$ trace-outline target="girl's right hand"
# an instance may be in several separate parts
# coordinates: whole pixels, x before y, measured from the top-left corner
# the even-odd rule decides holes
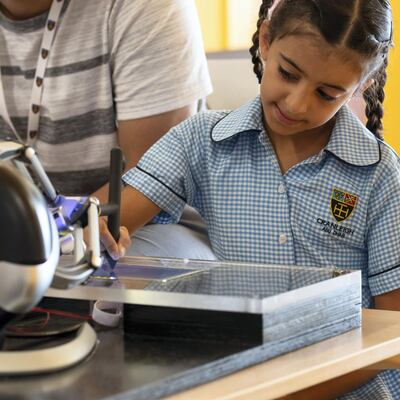
[[[120,237],[118,243],[116,243],[113,237],[107,228],[107,224],[104,218],[100,218],[99,221],[100,241],[106,250],[114,260],[117,260],[125,255],[126,249],[131,245],[131,241],[128,229],[124,226],[120,226]]]

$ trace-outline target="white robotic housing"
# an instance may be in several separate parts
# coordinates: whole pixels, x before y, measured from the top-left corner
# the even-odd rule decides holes
[[[0,288],[0,331],[17,314],[21,314],[28,311],[38,303],[51,283],[59,260],[60,249],[57,228],[54,220],[48,209],[45,199],[33,182],[24,176],[15,168],[4,161],[0,166],[0,256],[0,269],[1,273]]]
[[[33,148],[13,141],[0,141],[0,339],[0,376],[19,375],[53,371],[69,367],[82,361],[92,352],[96,344],[96,334],[89,324],[84,323],[68,343],[56,344],[49,348],[28,350],[2,351],[3,337],[6,328],[9,323],[31,310],[41,299],[50,285],[60,289],[68,289],[85,282],[96,269],[102,267],[102,258],[100,254],[99,214],[108,216],[108,228],[116,240],[118,239],[119,225],[121,178],[123,166],[121,149],[116,148],[111,151],[110,164],[110,186],[109,203],[101,206],[96,198],[84,196],[68,197],[58,193],[52,185]],[[72,261],[66,264],[58,261],[66,253]],[[83,229],[88,226],[88,240],[86,245],[83,239]]]

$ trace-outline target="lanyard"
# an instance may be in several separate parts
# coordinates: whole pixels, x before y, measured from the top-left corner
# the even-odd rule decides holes
[[[40,112],[43,90],[43,83],[49,55],[55,36],[56,30],[56,26],[59,20],[60,13],[64,3],[64,0],[53,0],[47,19],[43,35],[36,68],[31,95],[30,100],[27,134],[27,145],[33,145],[36,140],[38,135]],[[0,115],[9,126],[16,137],[22,144],[23,142],[12,122],[7,108],[0,67]]]

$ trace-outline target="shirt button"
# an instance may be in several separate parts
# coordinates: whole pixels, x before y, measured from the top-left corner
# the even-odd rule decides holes
[[[280,234],[279,237],[279,244],[285,244],[287,240],[287,238],[285,234]]]
[[[279,192],[277,193],[283,194],[281,193],[285,193],[286,189],[284,184],[280,184],[278,187],[277,191]]]

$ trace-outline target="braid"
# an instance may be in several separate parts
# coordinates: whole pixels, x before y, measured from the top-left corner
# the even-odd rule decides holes
[[[374,83],[365,91],[363,96],[366,103],[366,115],[368,119],[366,127],[378,138],[383,139],[383,128],[382,119],[384,110],[383,109],[383,102],[385,98],[384,85],[385,87],[387,76],[386,70],[388,63],[388,55],[386,54],[385,58],[381,67],[375,76]]]
[[[263,72],[263,68],[261,60],[259,54],[259,34],[261,25],[268,16],[268,11],[272,6],[275,0],[263,0],[259,12],[259,18],[257,22],[257,31],[253,34],[252,39],[253,44],[250,48],[249,51],[252,57],[252,61],[254,66],[253,70],[257,77],[259,83],[261,83],[262,74]]]

